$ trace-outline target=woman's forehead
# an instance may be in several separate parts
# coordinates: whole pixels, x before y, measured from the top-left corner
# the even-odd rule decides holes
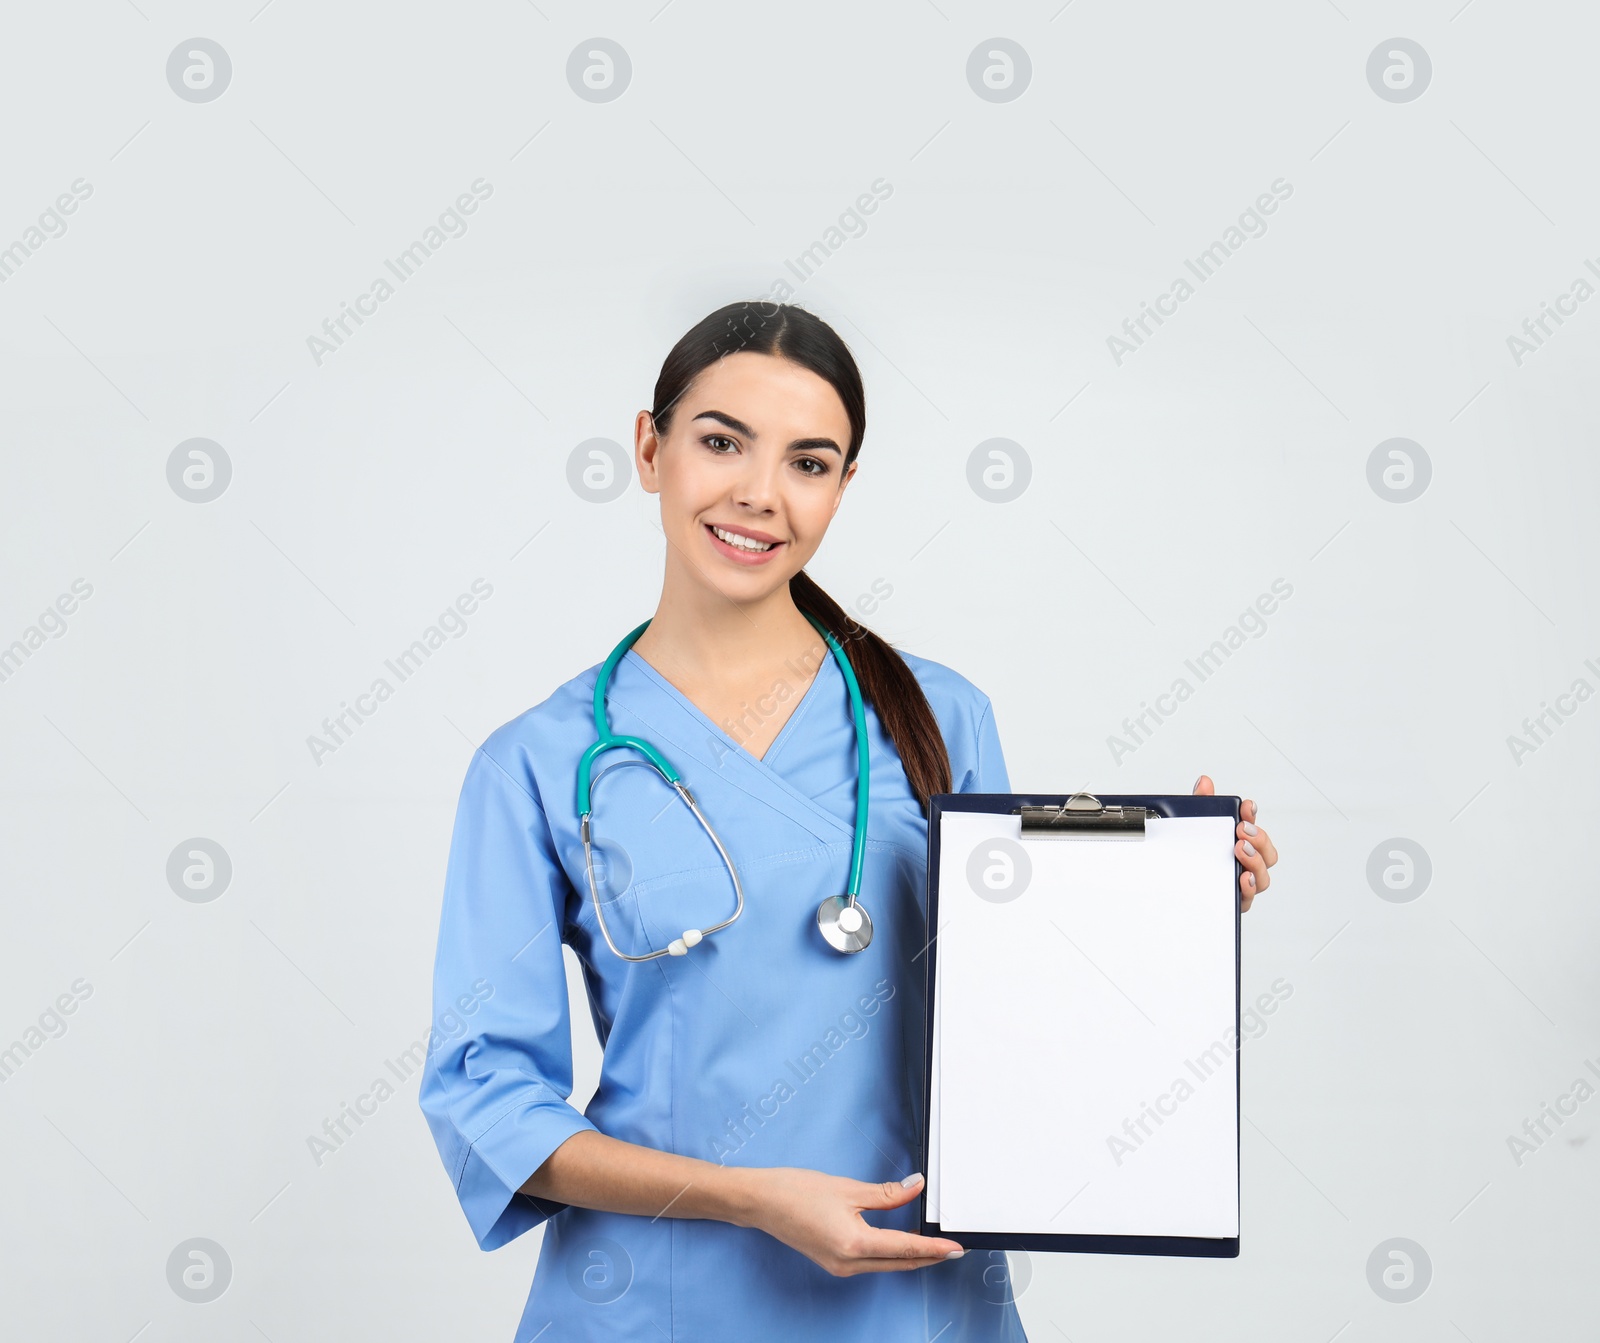
[[[848,415],[836,390],[824,378],[794,362],[778,356],[743,352],[722,358],[702,371],[680,401],[689,419],[711,409],[735,417],[762,436],[769,432],[775,435],[827,433],[847,442],[849,434]]]

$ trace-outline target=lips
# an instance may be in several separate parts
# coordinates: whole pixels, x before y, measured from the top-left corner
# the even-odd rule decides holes
[[[727,557],[745,564],[760,564],[768,562],[787,544],[765,533],[752,532],[746,529],[707,524],[705,530],[714,548]]]

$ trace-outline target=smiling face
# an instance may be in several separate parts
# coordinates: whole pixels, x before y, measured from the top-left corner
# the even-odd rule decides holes
[[[736,602],[760,601],[780,588],[814,556],[856,467],[843,464],[851,439],[850,419],[838,394],[824,378],[780,356],[741,351],[704,368],[673,408],[667,432],[658,434],[648,412],[640,412],[636,426],[636,459],[642,488],[660,496],[669,575],[708,588]]]

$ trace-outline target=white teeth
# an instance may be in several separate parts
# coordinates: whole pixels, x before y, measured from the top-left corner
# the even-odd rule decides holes
[[[713,525],[712,529],[715,535],[725,543],[739,549],[755,552],[764,552],[771,549],[774,543],[764,543],[724,530]]]

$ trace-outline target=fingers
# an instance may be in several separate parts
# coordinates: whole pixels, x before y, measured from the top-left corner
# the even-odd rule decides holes
[[[1257,824],[1257,809],[1253,799],[1243,799],[1240,808],[1241,820],[1236,830],[1236,855],[1246,870],[1240,875],[1240,912],[1248,912],[1255,896],[1268,887],[1271,879],[1267,870],[1278,861],[1278,852],[1268,833]]]
[[[1234,832],[1238,839],[1250,840],[1250,847],[1256,850],[1269,867],[1278,862],[1278,849],[1267,832],[1247,817],[1240,822]],[[1240,807],[1240,814],[1246,808]]]
[[[1276,863],[1278,856],[1277,850],[1266,831],[1257,827],[1258,833],[1253,836],[1246,836],[1263,859],[1265,867],[1269,868]]]
[[[1248,912],[1254,897],[1271,884],[1267,869],[1277,862],[1277,851],[1267,833],[1256,824],[1257,816],[1256,806],[1252,799],[1243,799],[1240,808],[1241,820],[1236,831],[1236,856],[1245,868],[1240,877],[1240,912]],[[1215,796],[1214,783],[1208,775],[1201,774],[1194,783],[1193,794],[1199,796]]]
[[[860,1218],[861,1224],[858,1242],[852,1248],[852,1259],[889,1260],[918,1260],[924,1263],[938,1262],[951,1252],[962,1249],[959,1243],[952,1240],[876,1227]],[[878,1183],[861,1182],[858,1208],[871,1209],[898,1207],[919,1196],[923,1191],[924,1177],[918,1172],[906,1177],[905,1181],[886,1180]]]
[[[906,1181],[887,1180],[880,1182],[859,1182],[859,1196],[856,1202],[858,1208],[885,1209],[898,1207],[919,1196],[923,1190],[924,1177],[919,1172],[906,1177]]]
[[[899,1271],[924,1268],[943,1262],[944,1256],[931,1259],[871,1259],[854,1261],[849,1274],[872,1272]]]
[[[904,1204],[922,1193],[924,1181],[920,1172],[907,1177],[907,1181],[856,1182],[857,1193],[853,1201],[858,1209],[848,1238],[828,1257],[816,1260],[836,1276],[851,1276],[866,1272],[900,1271],[928,1267],[964,1253],[963,1246],[953,1240],[874,1226],[860,1216],[860,1209],[892,1208]]]
[[[917,1267],[944,1261],[948,1255],[963,1248],[959,1243],[952,1240],[874,1227],[864,1222],[861,1231],[852,1247],[851,1262],[896,1267]]]
[[[1265,857],[1249,838],[1241,836],[1236,842],[1235,855],[1246,870],[1241,876],[1241,891],[1253,896],[1262,893],[1270,883]]]

